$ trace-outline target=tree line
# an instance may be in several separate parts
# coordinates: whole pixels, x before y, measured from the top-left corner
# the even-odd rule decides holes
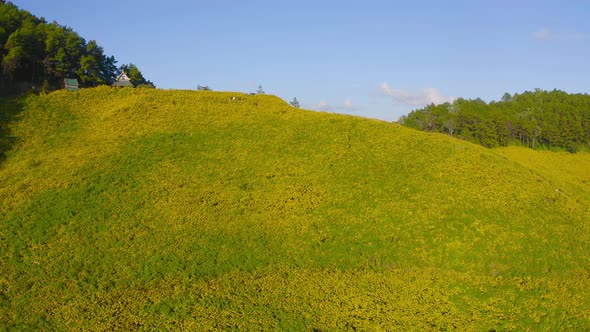
[[[125,69],[135,86],[142,85],[154,86],[152,82],[145,79],[137,67],[132,64],[124,65],[117,69],[114,56],[105,55],[103,48],[94,40],[87,41],[69,27],[63,26],[55,22],[49,23],[43,18],[39,18],[9,2],[0,0],[0,91],[7,93],[21,92],[31,89],[49,91],[63,87],[63,78],[77,78],[81,87],[91,87],[103,84],[112,84],[121,70]]]
[[[537,89],[512,95],[505,93],[501,100],[487,103],[478,98],[473,100],[458,99],[453,102],[436,105],[431,104],[424,108],[415,110],[400,118],[399,123],[409,127],[425,131],[442,133],[489,147],[517,145],[538,149],[565,150],[572,152],[583,150],[590,150],[590,94],[571,94],[558,90],[548,91]]]

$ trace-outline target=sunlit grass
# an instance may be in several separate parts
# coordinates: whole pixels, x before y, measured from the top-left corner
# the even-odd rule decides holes
[[[376,329],[587,329],[590,297],[586,289],[590,252],[588,154],[567,155],[512,149],[490,150],[441,135],[422,133],[391,123],[295,109],[276,97],[233,93],[100,88],[72,93],[60,92],[26,98],[18,123],[11,123],[11,132],[19,139],[0,167],[0,199],[1,233],[0,325],[19,328],[122,330],[143,329],[282,329],[287,330]]]

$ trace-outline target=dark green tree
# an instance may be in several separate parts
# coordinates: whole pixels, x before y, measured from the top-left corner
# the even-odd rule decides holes
[[[116,67],[115,65],[116,61],[113,56],[109,57],[104,55],[103,48],[99,46],[93,39],[86,46],[84,54],[80,57],[79,68],[76,72],[80,79],[82,85],[91,87],[103,84],[107,84],[109,85],[113,83],[116,77]]]
[[[79,78],[81,59],[85,54],[86,48],[86,44],[85,40],[72,30],[58,25],[56,22],[45,26],[45,55],[43,60],[45,76],[43,77],[48,81],[50,85],[56,86],[61,86],[64,78]]]
[[[44,47],[42,34],[38,26],[40,21],[31,16],[24,16],[24,19],[16,30],[9,35],[4,47],[4,55],[2,61],[3,73],[10,79],[18,81],[34,81],[41,72],[41,62],[40,57],[42,56]]]

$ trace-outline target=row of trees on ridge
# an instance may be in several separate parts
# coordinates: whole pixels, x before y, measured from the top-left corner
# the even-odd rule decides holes
[[[406,126],[424,131],[444,133],[488,147],[515,145],[526,146],[535,149],[561,149],[573,152],[590,149],[590,94],[569,94],[560,90],[547,91],[536,89],[513,95],[506,93],[500,101],[485,102],[479,98],[474,100],[457,99],[452,103],[446,103],[438,105],[429,105],[424,108],[415,110],[400,118],[399,122]]]

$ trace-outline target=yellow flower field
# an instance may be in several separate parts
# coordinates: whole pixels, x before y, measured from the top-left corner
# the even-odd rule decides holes
[[[100,87],[72,93],[63,91],[0,102],[3,112],[16,115],[3,123],[3,139],[12,142],[0,165],[0,326],[7,330],[385,330],[590,330],[590,177],[590,155],[534,151],[517,148],[488,149],[439,134],[430,134],[381,121],[295,109],[275,96],[205,91],[181,91]]]

